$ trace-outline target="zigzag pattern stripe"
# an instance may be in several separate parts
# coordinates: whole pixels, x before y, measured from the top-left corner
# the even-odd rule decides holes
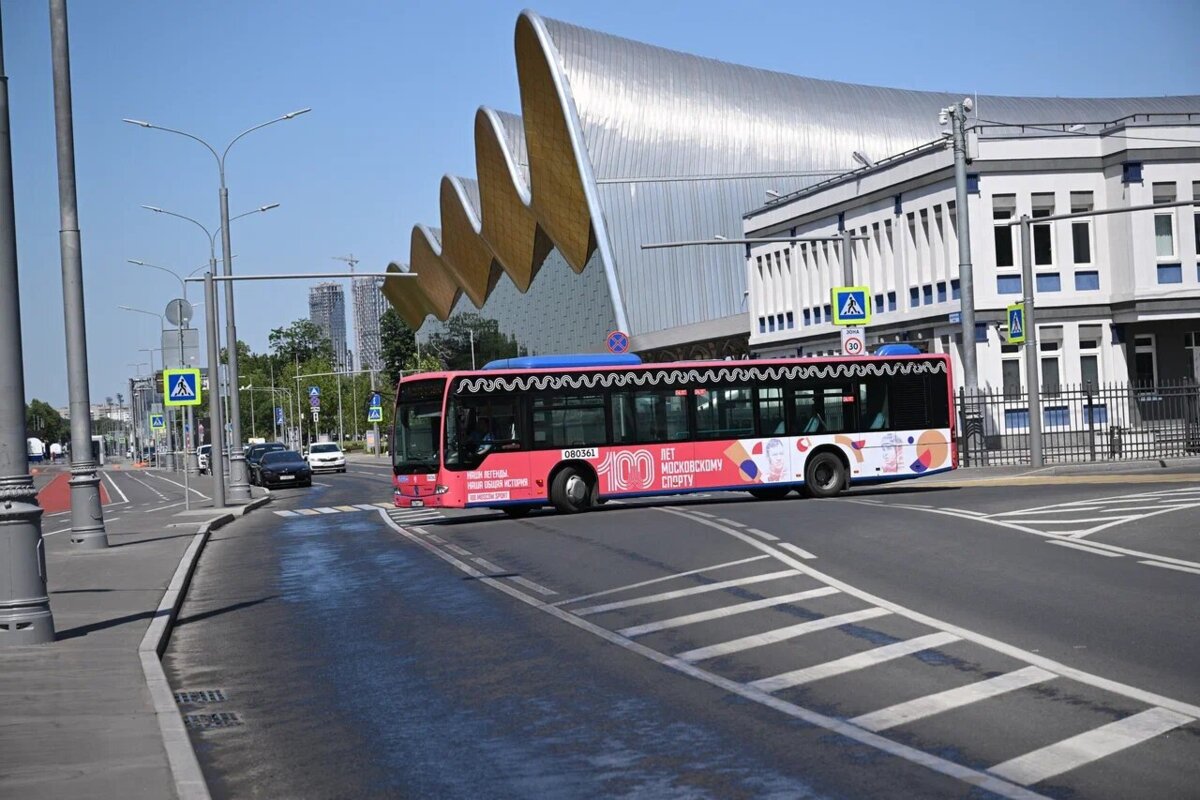
[[[898,375],[944,374],[947,370],[943,360],[924,361],[848,362],[754,368],[750,367],[727,367],[696,369],[635,370],[626,372],[595,372],[465,378],[459,380],[455,388],[457,394],[504,393],[552,390],[638,387],[742,381],[761,382],[770,381],[893,376]]]

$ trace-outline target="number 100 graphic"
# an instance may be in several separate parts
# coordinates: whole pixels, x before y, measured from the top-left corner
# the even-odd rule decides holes
[[[655,474],[654,456],[647,450],[609,452],[598,466],[598,473],[607,478],[610,491],[646,490],[650,488],[654,482]]]

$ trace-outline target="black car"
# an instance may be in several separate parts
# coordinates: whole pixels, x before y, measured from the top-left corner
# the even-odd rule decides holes
[[[280,442],[270,442],[272,443],[253,444],[248,447],[245,454],[246,467],[250,483],[260,485],[258,473],[259,462],[267,453],[286,450],[286,446]]]
[[[259,485],[266,486],[289,486],[293,485],[312,486],[312,469],[299,452],[287,450],[275,450],[266,453],[262,456],[257,465]]]

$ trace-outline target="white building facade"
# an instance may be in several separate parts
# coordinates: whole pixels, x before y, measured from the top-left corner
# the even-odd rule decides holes
[[[1143,386],[1198,379],[1194,365],[1200,345],[1200,207],[1186,206],[1041,223],[1038,217],[1200,199],[1200,115],[1149,115],[1100,124],[1090,122],[1018,127],[977,125],[969,131],[969,210],[979,386],[991,392],[1014,391],[1026,384],[1023,348],[1007,343],[1006,306],[1022,301],[1019,226],[1006,223],[1030,215],[1041,385],[1135,383]],[[864,239],[853,243],[854,284],[869,286],[874,308],[867,334],[868,345],[901,341],[952,356],[957,385],[962,386],[959,264],[952,146],[947,137],[779,199],[744,217],[745,237],[836,237],[843,226]],[[839,242],[796,242],[746,246],[751,352],[760,356],[835,354],[840,351],[840,329],[832,324],[831,289],[844,284]]]
[[[351,354],[348,348],[346,326],[345,299],[342,284],[334,282],[323,282],[309,288],[309,305],[310,321],[317,325],[328,338],[332,346],[335,369],[341,371],[352,370]]]

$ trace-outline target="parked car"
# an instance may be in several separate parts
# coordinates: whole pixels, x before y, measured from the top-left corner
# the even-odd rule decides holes
[[[202,444],[196,448],[197,466],[200,474],[209,474],[209,461],[211,449],[211,444]]]
[[[314,472],[325,471],[346,473],[346,460],[345,455],[338,444],[330,442],[312,444],[306,455],[306,460]]]
[[[286,446],[280,442],[270,442],[272,443],[255,444],[246,449],[245,458],[250,484],[259,485],[258,468],[260,460],[268,453],[286,450]]]
[[[257,464],[259,484],[266,487],[288,485],[312,486],[312,469],[299,452],[287,450],[273,450],[263,453]]]

